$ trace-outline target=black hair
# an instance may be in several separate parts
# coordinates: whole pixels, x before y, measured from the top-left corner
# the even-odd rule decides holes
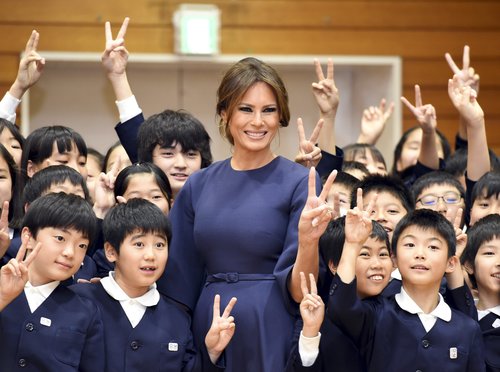
[[[369,175],[357,184],[351,195],[351,208],[355,208],[357,201],[357,188],[362,188],[364,196],[373,191],[378,193],[385,192],[390,194],[399,200],[407,212],[411,212],[415,207],[413,200],[409,191],[401,180],[397,177],[386,175],[373,174]]]
[[[319,249],[324,261],[328,264],[331,260],[334,266],[338,266],[342,253],[345,240],[345,215],[330,222],[322,236],[320,237],[319,244]],[[384,228],[377,222],[372,220],[372,231],[369,237],[370,238],[383,242],[391,253],[391,249],[388,235]]]
[[[417,179],[412,185],[411,190],[413,197],[414,203],[416,203],[417,199],[422,192],[426,189],[432,186],[437,185],[449,185],[457,189],[458,192],[463,199],[465,199],[465,191],[461,183],[449,173],[442,171],[434,171],[427,173]]]
[[[365,176],[369,175],[370,173],[365,165],[359,162],[355,161],[344,161],[342,165],[342,171],[347,173],[351,170],[358,170],[362,172]]]
[[[397,163],[401,156],[404,144],[405,144],[410,134],[414,131],[420,128],[420,126],[416,126],[411,128],[410,128],[404,132],[397,144],[394,151],[394,157],[392,169],[392,174],[396,176],[399,172],[397,170]],[[443,151],[444,160],[448,159],[451,153],[451,147],[449,142],[442,132],[436,129],[436,133],[439,138]]]
[[[18,219],[16,219],[17,215],[17,211],[19,207],[20,197],[19,199],[20,192],[18,184],[19,180],[19,171],[17,167],[13,158],[7,149],[0,143],[0,157],[4,159],[7,164],[8,171],[10,175],[11,179],[11,198],[9,202],[9,216],[8,214],[9,225],[12,227],[17,227]],[[0,210],[2,207],[0,204]]]
[[[102,226],[104,237],[104,241],[109,243],[116,251],[119,255],[120,247],[127,236],[137,231],[144,233],[153,233],[165,236],[169,245],[172,235],[171,226],[169,220],[156,205],[144,199],[137,198],[133,198],[124,203],[115,205],[107,214],[103,222]]]
[[[97,160],[99,167],[99,168],[102,172],[103,168],[104,162],[104,156],[97,150],[93,148],[89,147],[87,149],[87,159],[88,161],[88,157],[92,156],[93,157]]]
[[[161,191],[167,199],[169,207],[170,209],[173,195],[169,181],[164,172],[157,166],[152,163],[146,162],[141,162],[126,167],[119,173],[115,181],[114,192],[115,198],[118,196],[123,196],[127,188],[132,177],[137,174],[152,174]]]
[[[1,118],[0,119],[0,134],[4,131],[2,130],[8,129],[14,138],[19,142],[21,149],[24,149],[24,145],[25,139],[23,135],[20,132],[17,126],[11,122],[5,119]]]
[[[36,199],[30,206],[25,214],[22,226],[28,228],[35,239],[39,230],[46,228],[69,229],[73,229],[80,232],[85,238],[89,240],[89,247],[91,246],[96,235],[97,229],[97,219],[89,202],[82,198],[76,195],[61,192],[59,193],[50,193]]]
[[[67,181],[68,181],[75,186],[81,186],[86,200],[90,202],[89,194],[86,183],[81,174],[74,169],[63,165],[55,165],[43,169],[34,174],[32,178],[28,180],[24,188],[23,197],[23,205],[33,203],[38,198],[43,195],[54,185],[60,185]]]
[[[483,244],[491,241],[500,238],[500,215],[496,214],[492,214],[484,217],[477,221],[467,232],[467,244],[460,258],[461,264],[465,266],[466,265],[473,267],[478,250]],[[468,276],[474,288],[477,288],[477,283],[474,273],[468,273]]]
[[[366,152],[369,151],[372,155],[375,161],[383,163],[384,167],[387,168],[386,165],[385,160],[382,154],[374,145],[362,143],[354,143],[343,147],[344,155],[344,159],[347,161],[354,161],[358,155],[366,156]]]
[[[464,175],[467,168],[467,159],[468,153],[467,148],[459,148],[447,159],[445,167],[445,171],[451,174],[455,177],[458,178]],[[494,152],[490,149],[488,150],[489,154],[491,167],[492,170],[500,170],[500,162],[498,158]]]
[[[477,181],[472,190],[471,197],[471,206],[473,206],[476,199],[482,197],[487,199],[494,195],[497,199],[500,193],[500,172],[491,171],[486,173]]]
[[[138,157],[139,161],[148,162],[153,162],[152,155],[154,149],[158,144],[162,149],[180,144],[184,153],[195,150],[200,152],[201,156],[201,168],[208,167],[212,162],[212,156],[210,148],[210,138],[202,123],[192,115],[184,111],[166,110],[162,112],[151,116],[140,126],[138,134]]]
[[[354,190],[359,181],[358,179],[350,174],[343,171],[340,171],[335,178],[334,184],[339,185],[339,184],[344,186],[351,190],[351,191]],[[322,179],[322,183],[324,184],[329,176],[325,175]]]
[[[122,145],[120,141],[118,141],[109,147],[102,161],[101,171],[105,173],[109,172],[108,171],[108,165],[109,159],[113,151],[120,146],[122,146]]]
[[[397,243],[402,233],[408,228],[414,226],[423,230],[431,230],[444,239],[448,248],[448,258],[456,254],[456,237],[453,225],[441,214],[435,211],[428,209],[418,209],[420,210],[415,210],[409,213],[402,218],[397,225],[393,233],[392,240],[392,247],[394,255],[397,256]]]

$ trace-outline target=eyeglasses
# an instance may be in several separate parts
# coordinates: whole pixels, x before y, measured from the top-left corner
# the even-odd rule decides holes
[[[419,199],[416,201],[419,202],[425,206],[433,206],[437,204],[440,198],[441,199],[442,199],[445,204],[450,204],[452,205],[457,204],[461,202],[462,198],[459,193],[453,192],[448,192],[441,196],[439,196],[432,194],[428,194],[423,196]]]

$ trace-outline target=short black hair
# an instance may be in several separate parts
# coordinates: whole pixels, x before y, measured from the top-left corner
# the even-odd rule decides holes
[[[411,190],[413,197],[414,203],[416,203],[417,199],[422,192],[426,189],[432,186],[437,185],[449,185],[456,188],[462,198],[465,199],[465,191],[461,183],[449,173],[442,171],[432,171],[416,179],[411,188]]]
[[[351,208],[355,208],[357,201],[357,188],[361,188],[364,196],[371,192],[381,193],[382,191],[390,194],[399,200],[407,212],[411,212],[415,207],[411,194],[402,181],[396,177],[387,175],[371,174],[358,183],[355,189],[351,195]]]
[[[156,205],[144,199],[136,198],[132,198],[125,203],[121,203],[116,205],[109,211],[104,219],[102,226],[104,238],[104,241],[107,242],[119,253],[121,245],[127,236],[137,231],[145,233],[155,233],[164,236],[170,245],[172,234],[171,226],[169,220]]]
[[[471,197],[471,207],[477,198],[482,197],[489,198],[492,196],[498,197],[500,193],[500,172],[492,171],[486,173],[477,181],[472,190]]]
[[[82,198],[76,195],[61,192],[59,193],[50,193],[36,199],[29,207],[24,217],[22,226],[28,228],[35,239],[39,230],[46,228],[71,229],[81,232],[84,237],[89,240],[89,248],[92,244],[97,233],[97,219],[89,202]]]
[[[17,126],[11,122],[5,119],[1,118],[0,119],[0,135],[7,128],[12,135],[19,143],[21,147],[21,149],[24,149],[24,145],[25,139],[23,135],[20,132]]]
[[[338,184],[343,185],[350,189],[351,190],[353,190],[358,183],[359,181],[358,179],[350,174],[343,171],[339,171],[336,176],[334,183],[338,185]],[[328,175],[326,175],[322,177],[322,182],[323,184],[327,181]]]
[[[54,126],[47,126],[35,129],[26,139],[25,145],[23,149],[21,163],[21,169],[26,173],[28,162],[29,160],[36,164],[39,164],[51,156],[54,143],[56,143],[57,150],[61,153],[71,151],[73,144],[77,147],[76,148],[80,155],[87,157],[87,146],[81,135],[71,128],[63,126],[56,125]]]
[[[344,155],[344,159],[347,161],[355,161],[356,155],[360,154],[365,157],[368,150],[371,153],[374,160],[383,163],[384,167],[387,169],[385,160],[382,154],[374,145],[363,143],[354,143],[343,147]]]
[[[492,214],[484,217],[477,221],[467,232],[467,244],[460,258],[462,265],[467,265],[474,267],[475,258],[480,247],[485,243],[500,238],[500,215],[496,214]],[[468,273],[468,276],[474,288],[477,288],[477,282],[474,274]]]
[[[411,133],[416,130],[420,128],[420,126],[416,126],[410,128],[404,132],[397,144],[394,151],[394,157],[392,169],[392,174],[397,175],[398,173],[396,165],[398,161],[401,157],[402,149],[408,138]],[[449,142],[445,136],[438,130],[435,131],[438,136],[443,149],[444,160],[447,160],[451,154],[451,147]]]
[[[202,123],[192,115],[184,111],[165,110],[165,111],[151,116],[140,126],[138,134],[138,157],[139,161],[148,162],[153,162],[152,155],[154,148],[158,145],[163,148],[174,146],[180,144],[184,153],[192,150],[199,151],[201,155],[201,168],[208,167],[212,162],[212,156],[210,148],[210,137]]]
[[[365,176],[369,175],[370,173],[365,165],[359,162],[355,161],[344,161],[342,165],[342,171],[347,173],[350,170],[358,170],[362,172]]]
[[[409,213],[402,218],[397,225],[393,233],[392,242],[392,247],[394,255],[397,256],[397,243],[402,233],[409,227],[415,226],[423,230],[431,230],[444,239],[448,248],[448,257],[455,255],[456,249],[456,237],[453,225],[441,214],[435,211],[428,209],[418,209],[420,210],[415,210]]]
[[[13,158],[7,149],[0,143],[0,157],[4,159],[7,165],[8,171],[11,178],[11,198],[9,202],[9,213],[8,218],[11,227],[16,228],[17,211],[20,206],[20,200],[19,196],[20,192],[18,183],[19,181],[19,172],[17,167]],[[0,204],[0,210],[2,207]],[[1,128],[0,131],[1,134]]]
[[[345,216],[344,216],[331,221],[319,241],[319,248],[323,259],[327,264],[331,261],[336,267],[339,264],[342,253],[345,240]],[[369,237],[385,243],[390,253],[391,249],[388,235],[384,228],[377,222],[372,220],[372,232]]]
[[[28,180],[24,188],[23,197],[23,205],[33,203],[38,198],[44,194],[54,185],[58,185],[68,181],[75,186],[81,186],[86,200],[90,202],[89,192],[86,183],[81,174],[74,169],[63,165],[55,165],[43,169],[34,174],[32,178]]]
[[[152,174],[154,177],[160,189],[167,199],[169,207],[170,209],[173,195],[169,181],[164,172],[157,166],[152,163],[146,162],[140,162],[126,167],[119,173],[115,181],[114,190],[115,199],[118,196],[123,196],[133,175],[140,174]]]

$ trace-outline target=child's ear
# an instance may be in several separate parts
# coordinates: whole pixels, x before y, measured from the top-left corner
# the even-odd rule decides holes
[[[337,269],[338,268],[334,265],[333,261],[330,260],[328,264],[328,266],[330,270],[330,272],[334,275],[336,275]]]
[[[391,259],[393,268],[396,269],[398,267],[397,264],[397,259],[395,255],[393,254],[391,254]]]
[[[447,267],[446,268],[445,273],[451,273],[455,270],[458,265],[458,257],[454,255],[448,259]]]
[[[21,242],[26,245],[27,250],[29,250],[33,249],[32,239],[33,239],[32,233],[28,227],[23,227],[22,231],[21,232]]]
[[[28,160],[27,167],[27,174],[29,178],[32,178],[34,174],[38,171],[38,166],[30,160]]]
[[[466,272],[470,275],[474,275],[474,268],[469,262],[465,262],[463,265],[463,268],[464,266]]]
[[[105,242],[104,247],[105,255],[108,261],[110,262],[114,262],[117,260],[118,254],[115,249],[109,242]]]

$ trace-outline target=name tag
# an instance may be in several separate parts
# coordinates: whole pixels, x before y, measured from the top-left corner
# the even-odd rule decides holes
[[[452,347],[449,349],[449,353],[450,359],[457,359],[458,355],[458,352],[456,347]]]
[[[173,342],[170,342],[168,345],[168,350],[172,352],[174,352],[178,351],[178,344]]]
[[[51,320],[47,318],[43,317],[41,317],[40,320],[40,324],[45,326],[50,327],[51,325]]]
[[[492,327],[495,328],[499,328],[500,326],[500,319],[496,319],[492,324]]]

